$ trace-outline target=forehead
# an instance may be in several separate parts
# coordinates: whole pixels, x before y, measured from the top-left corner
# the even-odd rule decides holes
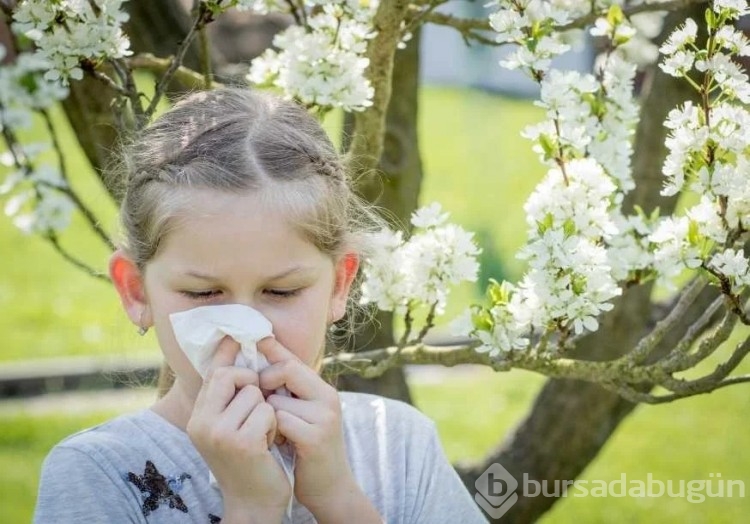
[[[316,246],[302,235],[287,210],[271,192],[261,191],[228,192],[206,189],[181,190],[181,202],[179,208],[172,217],[168,229],[155,260],[164,259],[177,266],[190,265],[197,266],[226,267],[250,265],[277,271],[281,264],[303,263],[308,264],[320,262],[326,259]]]

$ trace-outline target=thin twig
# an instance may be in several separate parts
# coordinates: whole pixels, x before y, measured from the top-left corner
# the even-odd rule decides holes
[[[129,64],[125,61],[121,59],[111,60],[111,63],[124,85],[135,119],[136,125],[136,129],[140,130],[148,123],[148,119],[145,114],[141,98],[141,94],[137,88],[132,70]]]
[[[104,72],[97,70],[93,68],[84,68],[84,70],[96,79],[100,81],[108,87],[113,90],[118,94],[122,96],[128,96],[128,92],[112,78]]]
[[[647,358],[649,354],[660,342],[669,330],[679,322],[707,284],[705,279],[696,276],[683,290],[677,303],[671,310],[667,316],[656,324],[649,334],[640,339],[633,351],[620,358],[629,364],[634,366],[640,364]]]
[[[719,280],[721,292],[726,296],[730,304],[731,311],[738,316],[739,320],[745,325],[750,325],[750,318],[744,308],[739,297],[734,293],[732,291],[732,286],[728,277],[716,269],[703,262],[702,267]]]
[[[295,21],[295,24],[299,26],[306,27],[305,21],[299,13],[298,8],[292,0],[285,0],[285,3],[289,6],[291,15],[292,15]],[[304,7],[302,10],[304,14]]]
[[[210,42],[205,25],[199,29],[199,59],[204,81],[204,89],[210,89],[211,85],[212,72],[210,50]]]
[[[58,239],[54,232],[49,231],[44,235],[54,248],[64,259],[93,277],[107,282],[111,282],[110,278],[106,275],[90,266],[70,253],[64,248],[60,244]]]
[[[52,120],[48,110],[39,110],[45,122],[49,134],[51,138],[53,147],[57,155],[60,173],[65,183],[65,187],[60,188],[56,187],[57,190],[63,193],[71,199],[86,220],[88,224],[91,228],[110,250],[114,251],[116,247],[110,237],[101,227],[98,220],[94,214],[71,187],[62,146],[59,140],[58,134]]]
[[[429,310],[426,318],[425,323],[416,337],[406,344],[416,344],[421,343],[428,331],[434,327],[434,323],[436,315],[437,302],[434,302],[431,306]]]
[[[688,353],[695,341],[705,329],[708,324],[724,303],[724,298],[719,296],[688,329],[678,343],[667,356],[660,360],[659,365],[666,371],[670,373],[687,369],[706,358],[713,350],[708,348],[713,345],[714,338],[727,329],[727,324],[731,323],[732,315],[728,312],[724,315],[715,331],[706,339],[701,342],[698,349],[693,353]],[[736,318],[729,328],[730,333],[736,323]],[[693,364],[687,365],[687,363],[696,360]],[[726,339],[725,337],[716,347]]]
[[[408,344],[408,340],[411,333],[412,325],[413,321],[412,312],[412,307],[410,302],[407,306],[406,313],[404,317],[404,323],[405,325],[404,332],[398,343],[398,347],[404,347]]]
[[[180,66],[189,47],[199,31],[203,27],[212,20],[212,13],[208,8],[206,3],[201,2],[198,9],[198,13],[188,33],[182,41],[171,61],[170,66],[157,83],[153,97],[145,112],[146,117],[150,119],[153,115],[159,103],[174,75]]]
[[[464,34],[468,34],[485,31],[492,31],[488,18],[465,18],[439,12],[431,12],[424,17],[423,21],[439,25],[449,26]],[[671,11],[687,7],[706,0],[669,0],[661,2],[645,3],[623,7],[623,14],[627,17],[641,13],[657,11]],[[556,26],[554,30],[563,31],[586,27],[594,22],[606,12],[595,11],[581,17],[566,24]]]
[[[142,53],[126,59],[126,63],[133,69],[140,69],[148,71],[156,75],[164,74],[173,62],[169,59],[157,57],[149,53]],[[187,88],[194,89],[203,89],[205,86],[205,79],[203,75],[185,66],[181,66],[174,72],[174,78]],[[210,88],[215,89],[224,85],[212,79]]]

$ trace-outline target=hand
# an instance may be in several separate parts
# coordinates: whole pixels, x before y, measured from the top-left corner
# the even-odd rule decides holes
[[[240,346],[229,337],[225,337],[217,349],[203,385],[196,399],[190,419],[187,424],[187,433],[198,451],[203,456],[217,480],[225,502],[225,512],[236,513],[243,512],[268,515],[268,521],[280,522],[291,495],[291,487],[282,468],[276,461],[269,450],[277,430],[274,408],[264,401],[263,395],[258,386],[258,375],[252,370],[232,366]]]
[[[278,432],[294,444],[296,454],[294,494],[298,501],[315,514],[317,510],[326,510],[327,506],[340,504],[341,496],[357,486],[348,463],[342,425],[341,407],[338,392],[314,371],[274,338],[266,338],[257,345],[271,365],[259,373],[260,389],[273,391],[283,386],[294,396],[290,397],[271,393],[266,400],[276,411]]]

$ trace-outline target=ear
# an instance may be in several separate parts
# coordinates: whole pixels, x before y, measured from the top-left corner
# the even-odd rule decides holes
[[[124,251],[117,249],[110,258],[109,271],[111,279],[119,295],[124,309],[130,319],[137,327],[150,327],[152,323],[151,311],[147,299],[144,284],[143,274],[132,259]]]
[[[335,266],[335,282],[330,309],[330,317],[329,322],[335,322],[341,319],[345,315],[346,309],[346,304],[351,286],[356,276],[360,263],[359,256],[355,253],[347,253],[338,260]]]

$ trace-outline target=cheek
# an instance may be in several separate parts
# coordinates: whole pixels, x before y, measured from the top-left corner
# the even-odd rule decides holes
[[[328,307],[328,302],[322,301],[316,296],[314,301],[306,298],[298,301],[293,306],[271,308],[263,312],[273,325],[274,334],[278,341],[302,360],[309,365],[313,364],[324,345],[327,327]]]

